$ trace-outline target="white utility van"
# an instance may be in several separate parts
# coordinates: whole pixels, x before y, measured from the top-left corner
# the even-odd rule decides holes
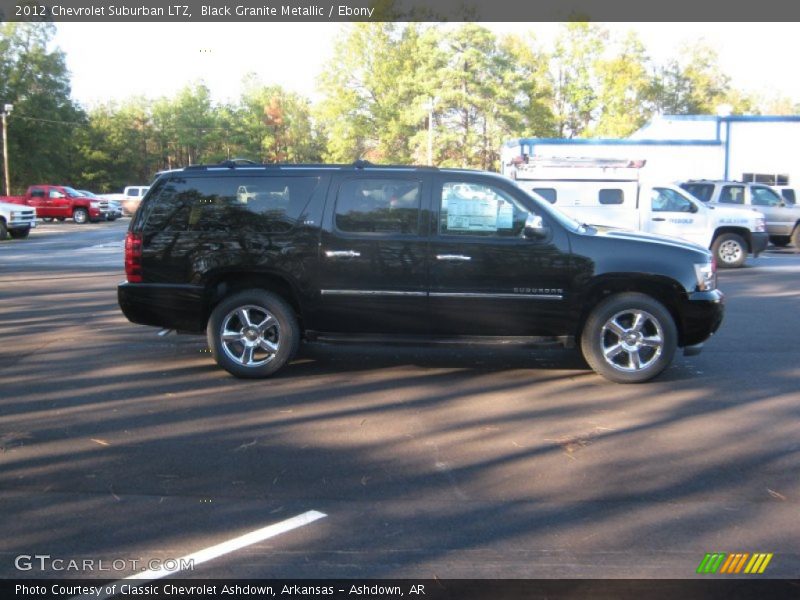
[[[684,239],[711,249],[720,267],[732,268],[744,266],[748,252],[756,256],[766,248],[768,243],[764,214],[754,210],[706,205],[677,186],[669,183],[647,183],[639,180],[639,172],[645,161],[635,161],[600,159],[560,159],[529,158],[517,162],[505,171],[524,190],[537,194],[570,216],[587,224],[641,231]]]

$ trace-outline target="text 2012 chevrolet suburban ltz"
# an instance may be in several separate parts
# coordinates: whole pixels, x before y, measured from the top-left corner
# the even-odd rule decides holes
[[[678,346],[691,355],[719,328],[723,314],[723,294],[716,289],[716,267],[708,250],[694,244],[632,232],[598,230],[575,222],[503,176],[483,172],[416,167],[387,167],[358,162],[353,165],[243,165],[236,163],[192,167],[163,173],[153,185],[131,223],[126,242],[126,281],[117,288],[120,307],[131,322],[205,334],[218,365],[238,377],[266,377],[290,361],[301,340],[465,340],[508,338],[523,341],[560,340],[566,345],[577,343],[592,369],[616,382],[642,382],[659,374],[669,365]]]

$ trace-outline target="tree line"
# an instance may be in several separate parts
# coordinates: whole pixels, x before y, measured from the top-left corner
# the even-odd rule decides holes
[[[714,114],[720,105],[727,105],[733,114],[792,113],[800,108],[787,99],[755,98],[733,88],[714,51],[701,43],[687,48],[685,54],[658,65],[649,57],[644,43],[634,32],[618,37],[596,23],[564,23],[554,43],[547,47],[533,34],[498,36],[479,24],[385,23],[355,23],[344,29],[318,80],[319,99],[315,101],[246,74],[238,100],[217,104],[203,81],[189,84],[173,96],[154,99],[135,97],[86,109],[72,99],[64,52],[52,47],[56,26],[50,23],[0,23],[0,102],[15,105],[7,123],[12,188],[17,191],[32,183],[57,182],[103,192],[120,190],[124,185],[147,182],[160,170],[243,157],[260,162],[349,162],[361,158],[380,163],[426,164],[430,158],[434,165],[497,170],[501,143],[512,137],[626,137],[657,114]]]

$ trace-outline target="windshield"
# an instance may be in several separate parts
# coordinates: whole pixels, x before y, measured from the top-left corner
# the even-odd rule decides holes
[[[535,202],[537,208],[551,216],[567,229],[574,232],[581,233],[585,233],[587,229],[585,225],[562,212],[539,195],[534,192],[526,190],[519,185],[515,180],[514,184],[530,198]]]
[[[69,197],[82,197],[82,195],[72,188],[70,187],[63,187],[63,189]]]
[[[77,192],[80,196],[92,198],[98,198],[94,193],[84,190],[77,190]]]

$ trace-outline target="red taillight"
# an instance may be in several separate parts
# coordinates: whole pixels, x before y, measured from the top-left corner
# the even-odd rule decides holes
[[[128,232],[126,236],[125,245],[125,270],[128,282],[133,283],[142,282],[142,235],[136,233]]]

